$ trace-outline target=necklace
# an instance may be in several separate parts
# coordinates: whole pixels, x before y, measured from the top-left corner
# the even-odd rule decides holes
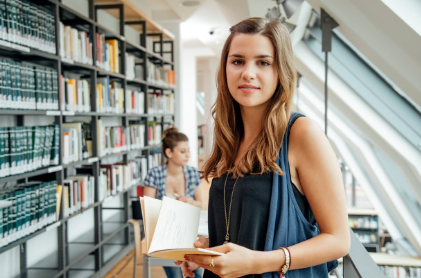
[[[234,192],[236,184],[238,180],[238,177],[236,178],[232,191],[229,207],[228,217],[227,217],[226,198],[226,185],[228,177],[228,172],[226,178],[224,185],[224,210],[225,216],[226,232],[224,244],[228,243],[229,241],[229,232],[230,222],[231,210]]]

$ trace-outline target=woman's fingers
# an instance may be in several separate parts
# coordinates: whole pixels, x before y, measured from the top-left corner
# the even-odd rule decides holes
[[[181,266],[181,270],[185,278],[186,277],[193,277],[196,275],[192,272],[194,271],[189,270],[187,266],[183,264]]]
[[[199,236],[199,237],[194,244],[195,247],[198,248],[208,248],[209,246],[209,238],[204,236]]]

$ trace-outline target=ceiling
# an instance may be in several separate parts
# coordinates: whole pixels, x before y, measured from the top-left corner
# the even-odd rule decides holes
[[[276,3],[272,0],[196,0],[137,0],[132,2],[141,10],[158,23],[162,23],[175,21],[182,22],[181,28],[182,30],[182,40],[183,46],[196,48],[203,47],[210,48],[218,57],[221,46],[227,36],[229,27],[245,18],[252,16],[264,16],[268,9],[273,7]],[[196,6],[185,6],[181,4],[184,2],[190,3],[197,2]]]

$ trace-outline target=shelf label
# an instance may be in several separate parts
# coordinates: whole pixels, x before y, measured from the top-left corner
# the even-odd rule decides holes
[[[68,116],[74,116],[75,114],[75,112],[71,111],[63,111],[63,115]]]
[[[47,227],[46,230],[47,232],[56,228],[60,226],[61,224],[61,222],[57,222]]]
[[[60,111],[46,111],[46,115],[49,116],[59,116],[60,115]]]
[[[61,165],[57,166],[48,168],[48,173],[56,172],[61,170],[63,169]]]
[[[98,162],[96,161],[98,161],[98,157],[93,157],[88,159],[88,163]]]

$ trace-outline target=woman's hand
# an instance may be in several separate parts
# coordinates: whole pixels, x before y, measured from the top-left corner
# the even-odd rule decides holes
[[[239,277],[249,274],[259,273],[255,266],[254,266],[256,251],[251,250],[232,243],[222,245],[209,249],[218,252],[223,253],[226,255],[219,256],[197,255],[186,255],[185,257],[189,265],[193,263],[199,267],[201,267],[211,271],[219,276],[224,278]],[[182,271],[186,277],[190,273]]]
[[[184,276],[187,277],[193,277],[196,275],[192,272],[195,270],[199,268],[200,267],[196,264],[192,262],[184,261],[176,261],[176,265],[181,265],[181,269]],[[208,248],[209,246],[209,239],[208,237],[200,236],[194,244],[195,247],[198,248]]]

